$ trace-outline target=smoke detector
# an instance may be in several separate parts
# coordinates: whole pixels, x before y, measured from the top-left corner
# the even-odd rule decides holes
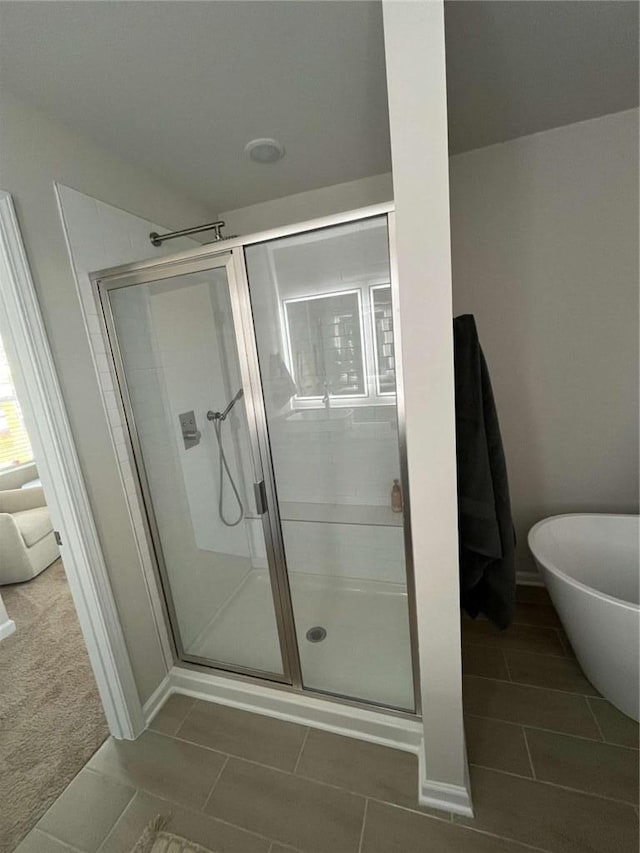
[[[258,138],[248,142],[244,149],[245,154],[252,160],[258,163],[264,164],[277,162],[284,157],[285,151],[284,146],[276,140],[271,138]]]

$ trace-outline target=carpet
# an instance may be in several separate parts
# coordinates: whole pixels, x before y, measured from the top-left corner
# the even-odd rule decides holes
[[[8,615],[16,624],[16,632],[0,642],[0,853],[10,853],[79,771],[108,735],[107,725],[61,561],[57,561],[30,582],[0,587]]]

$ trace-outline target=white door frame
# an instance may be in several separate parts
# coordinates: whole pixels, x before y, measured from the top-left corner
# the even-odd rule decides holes
[[[133,739],[143,731],[146,725],[104,559],[39,306],[11,195],[0,190],[0,332],[11,362],[12,371],[53,522],[62,539],[61,551],[66,574],[111,734],[116,738]]]

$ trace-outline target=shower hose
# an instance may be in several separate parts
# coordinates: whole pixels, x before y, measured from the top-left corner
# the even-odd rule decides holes
[[[224,525],[228,527],[236,527],[243,519],[244,515],[244,511],[241,499],[236,485],[232,475],[224,452],[222,440],[222,418],[217,418],[213,423],[216,436],[219,448],[219,502],[218,508],[219,512],[219,516]],[[240,511],[237,520],[233,521],[229,521],[224,517],[223,502],[223,497],[224,475],[225,471],[231,486]]]

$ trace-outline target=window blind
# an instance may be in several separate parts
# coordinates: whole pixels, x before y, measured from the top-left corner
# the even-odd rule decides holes
[[[33,452],[13,383],[6,353],[0,338],[0,471],[33,461]]]

